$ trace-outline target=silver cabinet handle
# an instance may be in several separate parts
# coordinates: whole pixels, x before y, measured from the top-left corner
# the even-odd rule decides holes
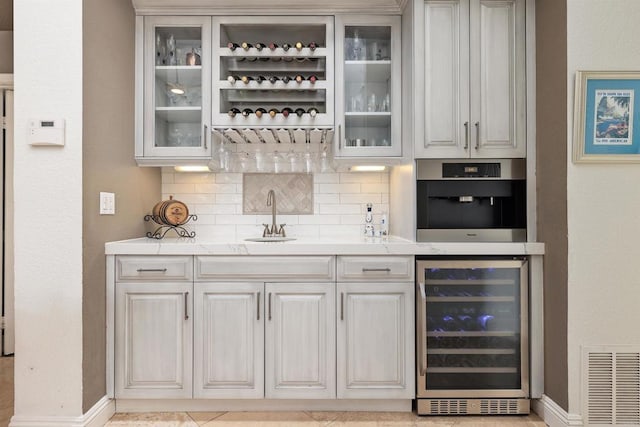
[[[475,148],[476,150],[479,149],[480,133],[480,126],[479,122],[477,122],[475,123],[476,131],[476,135]]]
[[[341,292],[340,299],[340,319],[341,321],[344,320],[344,294],[345,293]]]
[[[139,268],[141,269],[137,269],[137,272],[160,272],[164,273],[167,272],[167,268],[159,269],[145,269]]]
[[[388,268],[362,268],[362,272],[364,273],[369,272],[386,272],[390,273],[392,269]]]
[[[185,292],[184,295],[184,319],[187,320],[189,319],[188,310],[188,296],[189,292]]]
[[[271,293],[269,293],[268,296],[268,320],[271,321],[272,319],[271,302]]]
[[[203,143],[205,151],[207,148],[208,150],[207,137],[207,133],[208,127],[205,123],[203,126]]]
[[[419,283],[418,288],[420,296],[420,308],[418,311],[420,333],[418,337],[418,350],[420,365],[420,375],[422,376],[426,375],[427,365],[427,353],[426,349],[427,337],[426,312],[426,292],[424,283]]]
[[[342,147],[341,130],[341,124],[339,124],[338,127],[338,149],[340,150]]]
[[[464,123],[465,133],[465,140],[464,149],[467,150],[469,145],[469,123],[468,121]]]
[[[260,297],[261,293],[259,291],[257,294],[257,320],[260,320]]]

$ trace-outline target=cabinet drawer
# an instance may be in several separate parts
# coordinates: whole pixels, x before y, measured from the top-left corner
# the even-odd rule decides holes
[[[196,256],[195,261],[195,270],[196,280],[234,280],[283,281],[333,281],[335,276],[335,258],[330,256],[206,256]]]
[[[193,276],[193,262],[191,256],[118,256],[116,262],[116,281],[122,282],[127,281],[138,281],[142,280],[163,281],[191,281]]]
[[[414,262],[413,257],[405,256],[338,256],[338,281],[396,281],[401,280],[414,281]]]

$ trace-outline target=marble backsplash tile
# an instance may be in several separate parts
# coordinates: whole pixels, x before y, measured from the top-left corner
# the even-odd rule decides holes
[[[374,223],[379,223],[382,213],[389,213],[389,172],[337,172],[312,174],[312,214],[278,214],[278,223],[286,223],[287,236],[312,238],[327,237],[357,237],[363,233],[363,224],[367,203],[373,203]],[[198,238],[214,240],[235,240],[262,235],[262,224],[271,222],[270,210],[265,214],[243,214],[243,173],[179,173],[170,168],[162,168],[162,195],[165,200],[171,195],[188,205],[190,212],[198,215],[198,220],[187,225],[189,229],[195,231]],[[278,203],[287,199],[284,197],[277,198]],[[266,204],[266,191],[262,202]],[[270,174],[262,174],[266,178]]]
[[[269,191],[273,190],[276,197],[277,214],[308,215],[313,214],[314,206],[313,175],[301,173],[244,173],[243,178],[243,215],[271,214],[271,208],[266,203]]]

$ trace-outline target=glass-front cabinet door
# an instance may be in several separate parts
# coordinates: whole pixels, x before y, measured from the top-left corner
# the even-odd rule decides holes
[[[210,133],[209,128],[211,97],[211,48],[211,17],[156,17],[144,17],[144,98],[143,112],[144,116],[143,141],[142,147],[137,145],[136,157],[148,159],[169,157],[176,160],[205,158],[210,156]],[[142,153],[138,152],[141,147]]]
[[[337,109],[336,132],[337,138],[336,153],[337,157],[386,157],[401,156],[400,113],[401,72],[400,63],[400,16],[337,16],[336,21],[336,85]]]
[[[528,272],[526,259],[501,260],[485,260],[426,260],[417,262],[418,367],[418,397],[528,397]]]

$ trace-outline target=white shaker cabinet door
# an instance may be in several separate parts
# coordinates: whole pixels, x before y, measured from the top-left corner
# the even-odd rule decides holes
[[[312,399],[335,398],[335,283],[312,284],[278,283],[268,283],[264,286],[267,297],[265,302],[266,306],[265,334],[266,346],[265,359],[265,394],[267,398],[304,399]]]
[[[338,283],[337,300],[337,398],[361,398],[402,399],[414,397],[414,333],[413,304],[413,283]]]
[[[415,157],[420,158],[456,158],[469,156],[471,132],[469,114],[469,1],[452,0],[450,1],[426,1],[424,7],[425,106],[424,129],[424,141],[416,146]]]
[[[471,0],[470,38],[470,66],[472,71],[470,84],[472,136],[472,157],[489,158],[517,158],[526,156],[526,93],[525,48],[525,0]]]
[[[120,283],[116,285],[115,388],[115,398],[192,398],[192,354],[191,283],[176,284],[168,283]]]
[[[264,283],[195,283],[194,310],[195,319],[194,334],[194,398],[263,398],[264,391]]]

